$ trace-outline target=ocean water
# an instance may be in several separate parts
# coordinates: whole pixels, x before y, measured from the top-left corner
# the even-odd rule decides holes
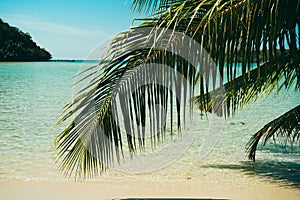
[[[53,132],[53,128],[63,107],[72,97],[72,87],[73,82],[72,78],[78,71],[80,63],[39,62],[31,62],[27,63],[1,63],[0,66],[0,151],[1,158],[0,165],[0,177],[3,179],[17,179],[32,180],[47,179],[47,177],[53,177],[57,171],[54,166],[53,145],[53,141],[57,133]]]
[[[19,63],[0,63],[0,180],[51,181],[70,181],[59,172],[53,151],[53,140],[62,128],[53,128],[64,105],[72,100],[73,90],[72,85],[76,81],[72,77],[80,70],[82,63],[78,62],[72,63],[50,62],[23,62]],[[190,177],[198,180],[210,182],[229,181],[239,180],[241,187],[249,183],[254,184],[261,181],[265,182],[272,181],[279,185],[300,185],[300,152],[299,143],[287,148],[279,143],[267,144],[264,148],[260,146],[257,155],[257,161],[253,163],[247,160],[245,146],[252,135],[267,123],[300,103],[300,93],[291,92],[281,92],[276,98],[270,97],[251,104],[237,113],[234,117],[226,119],[216,143],[210,153],[203,158],[198,154],[207,134],[209,120],[204,118],[196,122],[189,123],[188,131],[193,131],[194,135],[189,147],[180,158],[176,159],[163,168],[158,167],[150,173],[142,173],[142,177],[146,176],[155,179],[164,179]],[[114,177],[131,177],[130,173],[111,170],[102,178],[110,179]],[[134,164],[139,165],[138,161]]]

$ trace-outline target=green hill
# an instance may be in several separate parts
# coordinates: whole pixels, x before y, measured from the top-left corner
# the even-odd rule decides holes
[[[46,61],[50,59],[51,59],[51,54],[47,51],[44,49],[40,47],[34,42],[29,34],[30,33],[25,33],[18,29],[18,28],[10,26],[9,24],[4,22],[0,18],[0,61]]]

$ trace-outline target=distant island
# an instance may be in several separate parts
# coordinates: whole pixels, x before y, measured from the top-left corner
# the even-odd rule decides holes
[[[25,33],[18,29],[18,28],[10,26],[8,23],[3,22],[1,18],[0,19],[0,61],[47,61],[52,58],[51,54],[43,48],[39,47],[32,39],[29,33]]]

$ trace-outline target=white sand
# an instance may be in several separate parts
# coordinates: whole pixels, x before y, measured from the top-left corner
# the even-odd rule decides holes
[[[51,200],[58,199],[70,199],[74,200],[91,199],[102,199],[127,198],[131,197],[140,198],[144,197],[161,198],[182,198],[186,197],[191,198],[216,198],[239,199],[300,199],[300,190],[292,187],[278,187],[274,184],[270,183],[266,184],[243,188],[238,185],[229,185],[226,181],[213,184],[201,183],[201,181],[184,179],[163,181],[147,179],[147,180],[133,178],[132,180],[124,179],[103,180],[95,182],[74,183],[66,182],[34,182],[12,181],[4,181],[0,182],[0,195],[1,199],[6,200],[20,199],[24,200],[47,199]]]

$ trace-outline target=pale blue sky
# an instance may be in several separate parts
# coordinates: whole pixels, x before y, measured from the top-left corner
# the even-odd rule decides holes
[[[89,52],[95,48],[100,43],[116,34],[129,28],[134,17],[140,17],[130,11],[130,5],[131,1],[123,0],[70,0],[66,1],[62,0],[0,0],[0,18],[11,25],[19,28],[25,32],[29,32],[33,39],[37,44],[50,52],[55,59],[85,59]]]

